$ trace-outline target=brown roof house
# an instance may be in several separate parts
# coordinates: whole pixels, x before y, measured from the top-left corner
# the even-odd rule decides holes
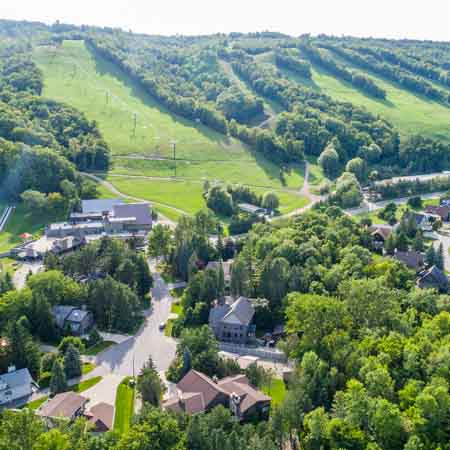
[[[70,391],[55,395],[54,397],[46,401],[37,411],[38,415],[46,419],[49,426],[56,424],[60,420],[66,420],[73,421],[78,417],[83,416],[88,399],[87,398]]]
[[[379,250],[383,249],[386,241],[389,236],[393,231],[393,227],[386,225],[373,225],[368,228],[368,230],[372,238],[373,245],[374,249]]]
[[[197,371],[191,369],[177,385],[177,395],[170,398],[163,404],[164,409],[192,414],[209,411],[218,405],[222,405],[230,409],[235,416],[240,420],[246,420],[254,417],[263,419],[268,417],[270,408],[271,398],[260,391],[251,386],[245,375],[240,375],[229,377],[216,381]]]
[[[230,297],[217,300],[215,306],[210,310],[209,319],[209,324],[218,340],[226,342],[230,342],[238,344],[243,344],[247,343],[249,339],[253,337],[255,333],[255,328],[252,324],[253,317],[255,312],[253,305],[250,299],[241,296],[235,301]]]
[[[114,408],[112,405],[102,402],[94,406],[87,412],[85,413],[85,417],[87,418],[89,423],[93,425],[93,432],[98,433],[107,432],[113,428],[114,416]]]

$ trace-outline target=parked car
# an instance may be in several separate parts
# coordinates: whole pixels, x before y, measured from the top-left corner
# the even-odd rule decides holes
[[[166,322],[161,322],[159,325],[159,330],[164,330],[166,326]]]

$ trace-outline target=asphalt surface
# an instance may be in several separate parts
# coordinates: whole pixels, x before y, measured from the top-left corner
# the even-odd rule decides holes
[[[175,340],[164,335],[164,331],[159,330],[159,324],[169,319],[172,299],[167,285],[159,274],[154,270],[155,266],[151,265],[152,273],[154,280],[154,286],[152,290],[152,307],[146,314],[145,322],[137,334],[119,344],[113,346],[96,356],[96,369],[92,372],[92,376],[112,374],[116,375],[129,376],[137,375],[143,366],[151,356],[158,371],[166,371],[175,355],[176,345]]]

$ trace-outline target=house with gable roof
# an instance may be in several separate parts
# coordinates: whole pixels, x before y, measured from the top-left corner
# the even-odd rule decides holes
[[[255,313],[256,312],[250,299],[242,296],[234,301],[230,296],[223,299],[217,300],[215,306],[210,310],[209,319],[209,324],[218,340],[226,342],[230,342],[238,344],[246,344],[250,338],[254,337],[255,331],[252,321]]]
[[[177,412],[184,412],[188,414],[195,414],[209,411],[218,405],[222,405],[230,409],[233,414],[240,420],[244,420],[256,417],[264,419],[268,417],[271,402],[271,398],[253,387],[245,375],[238,375],[217,380],[212,379],[200,372],[191,369],[180,381],[177,385],[177,393],[164,402],[163,407],[166,409]]]

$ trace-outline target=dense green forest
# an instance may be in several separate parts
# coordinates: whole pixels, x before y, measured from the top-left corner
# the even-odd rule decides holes
[[[271,331],[281,323],[287,333],[278,345],[293,363],[294,372],[286,384],[286,396],[273,406],[268,421],[239,424],[228,409],[219,406],[207,414],[175,414],[159,409],[163,389],[151,360],[137,378],[138,391],[151,378],[150,394],[126,431],[93,436],[83,419],[48,430],[42,419],[26,408],[19,411],[0,411],[0,450],[314,450],[343,449],[366,450],[450,450],[450,296],[416,286],[416,273],[397,260],[378,254],[369,229],[370,220],[355,221],[335,205],[350,207],[361,202],[360,184],[371,183],[380,195],[387,198],[449,188],[449,177],[431,181],[408,181],[394,185],[375,183],[377,179],[397,174],[435,171],[450,168],[450,141],[444,136],[408,134],[393,121],[348,99],[335,98],[317,85],[318,75],[330,78],[353,93],[385,108],[395,108],[392,87],[442,111],[450,111],[450,43],[300,36],[295,38],[277,33],[232,34],[195,37],[142,35],[115,29],[71,25],[0,21],[0,192],[8,201],[21,199],[31,209],[50,207],[67,211],[96,190],[80,177],[79,171],[107,171],[110,166],[109,148],[95,122],[73,107],[42,96],[45,79],[31,57],[36,48],[57,48],[65,40],[85,41],[89,52],[119,68],[156,102],[194,126],[199,124],[223,136],[233,136],[267,159],[285,176],[289,167],[308,160],[320,166],[324,176],[335,181],[329,200],[294,218],[267,222],[236,214],[236,203],[245,201],[274,210],[280,205],[275,192],[205,182],[201,189],[208,209],[179,219],[175,229],[159,224],[150,232],[148,254],[161,259],[164,276],[187,282],[176,309],[181,313],[171,323],[170,333],[179,340],[176,355],[165,376],[176,383],[191,367],[215,378],[239,373],[238,365],[220,356],[218,344],[207,324],[210,308],[226,291],[223,269],[205,269],[209,261],[234,259],[229,290],[232,295],[254,297],[255,323],[259,332]],[[59,258],[50,254],[45,260],[45,271],[29,277],[23,290],[15,290],[9,274],[1,274],[0,287],[0,372],[5,372],[9,366],[26,367],[41,384],[50,380],[51,394],[67,389],[67,377],[81,374],[79,339],[63,338],[65,331],[57,329],[51,309],[55,305],[85,305],[92,311],[99,330],[132,333],[143,321],[142,310],[148,306],[148,293],[153,281],[145,256],[137,253],[135,241],[121,242],[105,238]],[[431,246],[413,220],[402,220],[389,241],[389,252],[427,249]],[[241,241],[225,238],[222,224],[212,211],[229,219],[229,230],[250,231]],[[265,373],[252,367],[244,372],[262,390]],[[44,358],[37,341],[59,344],[58,352]]]

